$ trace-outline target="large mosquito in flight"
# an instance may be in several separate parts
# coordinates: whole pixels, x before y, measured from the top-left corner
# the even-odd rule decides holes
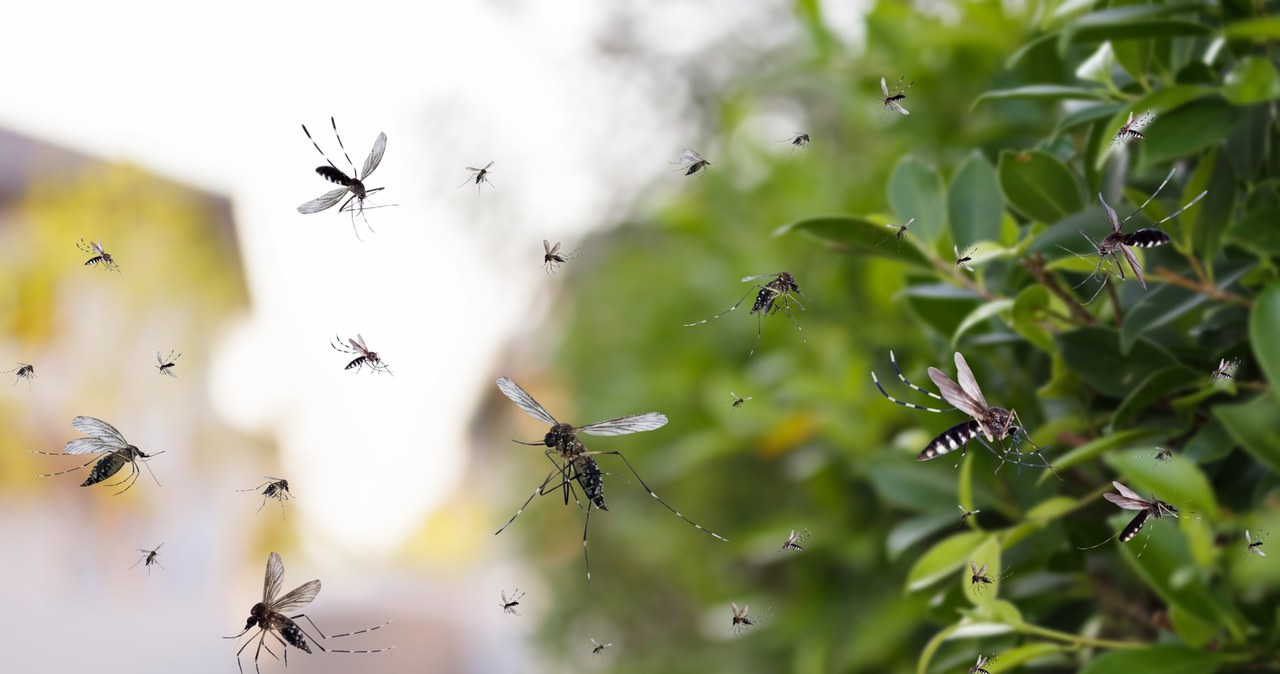
[[[623,454],[617,451],[588,451],[578,437],[578,433],[600,436],[616,436],[654,430],[667,424],[667,416],[657,413],[635,414],[577,427],[558,421],[524,390],[509,378],[501,377],[496,382],[501,392],[532,417],[552,426],[541,442],[521,442],[521,444],[549,447],[544,453],[554,466],[545,479],[510,519],[494,535],[500,534],[514,521],[536,496],[554,493],[557,489],[562,490],[566,506],[571,492],[581,508],[582,507],[572,483],[576,481],[588,500],[583,535],[584,560],[588,582],[591,576],[587,548],[588,529],[592,508],[608,511],[603,492],[603,475],[594,456],[601,455],[616,455],[622,460],[648,494],[681,519],[698,529],[718,539],[726,541],[723,537],[690,520],[658,496],[638,474]]]
[[[316,213],[330,208],[342,201],[344,196],[351,194],[338,210],[351,213],[353,230],[358,239],[362,240],[355,226],[355,215],[359,214],[368,226],[368,221],[364,214],[365,200],[371,195],[386,188],[381,187],[369,189],[364,183],[380,163],[385,152],[387,138],[385,132],[379,134],[360,172],[357,171],[346,150],[336,129],[336,121],[331,116],[331,124],[341,149],[352,169],[352,175],[349,176],[335,165],[320,148],[305,126],[302,125],[304,132],[327,163],[315,169],[316,173],[331,182],[343,186],[297,207],[298,212],[304,214]]]
[[[1180,514],[1175,507],[1154,497],[1149,500],[1117,481],[1111,483],[1118,493],[1104,493],[1104,498],[1122,509],[1139,511],[1135,517],[1119,532],[1096,545],[1077,549],[1088,550],[1101,546],[1118,536],[1121,543],[1131,541],[1141,530],[1148,519],[1158,519],[1166,517],[1178,518]],[[1138,554],[1139,557],[1145,551],[1146,543]]]
[[[793,321],[801,335],[802,342],[806,343],[801,326],[791,313],[792,302],[803,311],[804,307],[796,297],[800,292],[798,284],[792,274],[785,272],[755,275],[742,278],[740,282],[750,282],[774,276],[773,280],[763,285],[755,284],[754,288],[758,289],[755,300],[749,314],[758,314],[758,328],[757,338],[748,354],[751,358],[762,336],[762,320],[765,315],[770,315],[780,311]],[[740,300],[728,309],[704,320],[689,324],[684,324],[684,327],[691,327],[707,323],[737,309],[755,290],[749,290]]]
[[[112,477],[126,465],[130,465],[131,473],[125,479],[107,486],[113,486],[128,483],[117,495],[131,489],[139,474],[138,463],[164,452],[157,452],[149,455],[132,445],[111,425],[94,417],[76,416],[71,423],[73,428],[89,437],[77,438],[67,442],[62,453],[36,452],[42,454],[58,456],[65,455],[100,454],[82,465],[56,472],[37,476],[42,477],[57,476],[95,464],[90,474],[80,486],[91,486]]]

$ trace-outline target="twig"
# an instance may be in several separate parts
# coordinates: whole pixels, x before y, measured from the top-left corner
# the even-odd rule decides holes
[[[1248,307],[1252,307],[1254,301],[1222,289],[1212,284],[1193,281],[1175,273],[1165,267],[1161,266],[1155,271],[1161,280],[1193,291],[1197,293],[1219,301],[1229,302]]]
[[[1045,269],[1042,254],[1036,254],[1034,258],[1023,258],[1020,263],[1044,287],[1062,300],[1078,323],[1089,325],[1096,323],[1096,318],[1086,310],[1075,297],[1065,291]]]

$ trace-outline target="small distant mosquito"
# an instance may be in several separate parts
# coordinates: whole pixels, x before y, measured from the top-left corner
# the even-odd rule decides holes
[[[239,492],[256,491],[262,489],[263,500],[258,512],[264,507],[268,499],[275,499],[279,501],[283,512],[284,505],[284,501],[290,500],[291,496],[289,484],[288,480],[269,476],[264,476],[268,481],[254,488],[235,490]]]
[[[611,647],[614,643],[603,643],[597,642],[594,638],[590,638],[593,645],[592,652],[593,655],[598,655],[602,653],[606,648]]]
[[[733,399],[731,406],[735,408],[740,408],[747,401],[751,400],[753,396],[740,397],[735,393],[731,392],[731,396]]]
[[[1127,542],[1133,539],[1143,527],[1149,517],[1153,519],[1159,519],[1165,517],[1179,517],[1179,512],[1174,506],[1155,498],[1147,500],[1126,486],[1114,480],[1111,485],[1120,493],[1104,493],[1104,498],[1122,509],[1139,511],[1137,515],[1118,533],[1096,545],[1077,549],[1082,550],[1094,549],[1110,541],[1118,536],[1120,542]],[[1146,547],[1144,543],[1143,552]],[[1141,550],[1138,555],[1142,554]]]
[[[990,672],[984,668],[994,662],[996,658],[993,655],[990,659],[980,654],[979,654],[975,663],[968,671],[969,674],[990,674]]]
[[[785,552],[791,550],[798,551],[802,551],[803,547],[799,544],[808,538],[810,533],[807,529],[799,533],[792,529],[789,535],[780,548],[780,552]]]
[[[711,162],[703,158],[700,154],[693,150],[688,148],[683,148],[680,159],[676,162],[671,163],[681,165],[681,169],[676,170],[684,170],[686,176],[695,174],[709,166]]]
[[[1220,364],[1211,374],[1211,378],[1216,379],[1233,379],[1235,371],[1239,366],[1239,361],[1234,359],[1230,360],[1226,359],[1220,359]],[[18,376],[22,376],[20,372]]]
[[[1250,531],[1246,529],[1245,535],[1247,546],[1247,550],[1261,557],[1265,557],[1266,553],[1261,550],[1261,547],[1265,538],[1269,536],[1266,532],[1260,531],[1257,540],[1253,540],[1251,536]]]
[[[603,493],[603,475],[596,461],[595,456],[614,455],[620,458],[648,494],[685,522],[713,537],[725,541],[723,537],[692,521],[659,497],[644,481],[620,451],[589,451],[578,437],[579,433],[601,436],[616,436],[654,430],[666,425],[668,417],[659,413],[634,414],[577,427],[558,421],[525,391],[509,378],[501,377],[496,382],[501,392],[529,415],[552,426],[541,442],[521,442],[521,444],[549,447],[544,453],[554,467],[539,486],[509,520],[495,534],[499,534],[509,526],[536,497],[562,490],[565,506],[571,493],[578,504],[582,508],[572,484],[576,481],[588,500],[583,533],[584,560],[588,582],[591,576],[587,548],[588,527],[592,509],[608,510]]]
[[[477,192],[480,193],[480,186],[483,182],[489,184],[491,188],[496,188],[488,177],[491,168],[495,162],[491,161],[482,168],[465,167],[467,171],[472,172],[473,175],[469,177],[460,184],[458,188],[473,182],[477,187]]]
[[[336,343],[331,342],[331,347],[340,352],[350,355],[357,356],[345,366],[344,370],[355,368],[358,372],[361,367],[367,367],[372,371],[392,374],[387,364],[379,357],[378,353],[370,350],[365,344],[362,336],[358,333],[356,338],[349,338],[347,342],[351,348],[342,347],[342,339],[335,334]]]
[[[505,613],[518,616],[522,614],[515,608],[520,604],[519,599],[523,597],[526,593],[520,593],[517,587],[510,598],[506,595],[505,590],[501,591],[501,607]]]
[[[751,357],[762,336],[762,318],[780,311],[793,321],[802,337],[802,342],[807,343],[801,327],[792,315],[790,306],[793,302],[803,311],[804,307],[794,295],[800,292],[794,276],[785,271],[779,273],[755,275],[742,278],[740,282],[749,282],[771,277],[775,279],[764,285],[755,284],[754,288],[759,288],[750,314],[758,314],[758,331],[757,338],[749,353]],[[740,300],[728,309],[707,319],[690,324],[684,324],[684,327],[691,327],[703,324],[736,310],[755,290],[750,290]]]
[[[1056,476],[1056,472],[1043,456],[1041,448],[1031,441],[1015,410],[989,406],[962,354],[957,351],[954,356],[959,384],[937,369],[930,366],[928,373],[942,395],[922,389],[908,381],[902,373],[891,350],[890,360],[900,380],[910,388],[938,400],[942,400],[956,406],[948,409],[931,408],[901,401],[889,395],[880,383],[876,374],[872,372],[873,382],[882,395],[894,403],[910,408],[933,413],[944,413],[958,409],[973,418],[949,428],[929,443],[917,457],[917,461],[926,461],[967,446],[968,441],[976,439],[1003,463],[1010,462],[1020,466],[1036,466],[1021,462],[1022,451],[1017,449],[1018,441],[1025,441],[1035,449],[1030,452],[1040,458],[1042,465]],[[1013,447],[1006,449],[1002,441],[1012,437]],[[995,450],[991,443],[1000,443],[1000,451]]]
[[[971,559],[969,563],[972,571],[971,580],[971,587],[974,588],[975,593],[980,593],[985,585],[991,585],[1008,576],[1012,569],[1006,569],[1005,573],[995,576],[991,576],[987,575],[988,564],[985,563],[979,568]]]
[[[149,575],[151,566],[154,565],[164,569],[163,565],[158,562],[158,552],[163,546],[163,542],[153,550],[137,549],[140,552],[144,553],[144,556],[137,561],[130,569],[134,568],[140,563],[144,562]]]
[[[176,361],[182,354],[180,353],[175,357],[172,350],[167,358],[162,358],[158,350],[155,355],[158,362],[157,368],[160,373],[176,378],[176,374],[172,371],[176,366]]]
[[[549,274],[554,274],[560,265],[578,256],[578,249],[570,253],[560,253],[561,242],[558,242],[552,246],[549,241],[544,239],[544,259],[543,261],[544,271]]]
[[[120,269],[110,254],[106,252],[100,239],[97,241],[91,241],[87,242],[82,238],[76,245],[81,250],[93,256],[84,263],[84,266],[94,266],[101,264],[104,269],[113,270],[119,273]]]
[[[42,454],[58,456],[65,455],[100,454],[82,465],[61,471],[37,476],[42,477],[57,476],[95,464],[88,477],[80,486],[91,486],[112,477],[126,465],[130,465],[131,473],[125,479],[107,486],[113,486],[128,483],[117,495],[131,488],[139,475],[138,462],[146,464],[146,460],[164,452],[156,452],[149,455],[130,444],[114,427],[96,418],[85,416],[76,416],[71,424],[74,429],[90,437],[77,438],[67,442],[62,453],[36,452]]]
[[[285,614],[312,603],[322,586],[319,580],[309,581],[282,596],[284,567],[279,555],[272,551],[268,559],[264,584],[263,599],[252,607],[243,632],[225,639],[237,639],[256,627],[260,630],[255,636],[258,643],[254,658],[255,669],[260,674],[259,661],[260,653],[265,648],[273,657],[277,657],[264,640],[269,633],[283,646],[284,658],[287,667],[288,646],[292,646],[309,654],[312,652],[307,639],[309,636],[295,620],[305,617],[321,639],[339,638],[373,631],[388,625],[390,621],[377,626],[347,633],[325,636],[305,613],[289,616]],[[323,652],[348,653],[376,653],[390,650],[395,647],[377,649],[353,650],[326,649],[314,636],[310,640]],[[244,649],[255,640],[251,637],[236,653],[238,666],[243,674],[243,667],[240,657]]]
[[[325,179],[342,187],[296,207],[299,213],[309,214],[327,210],[340,202],[349,192],[350,196],[342,204],[338,212],[351,212],[353,230],[359,240],[360,238],[354,219],[358,213],[369,227],[368,221],[364,214],[366,199],[371,195],[386,188],[367,188],[364,183],[380,163],[385,153],[387,138],[385,133],[379,133],[361,171],[357,172],[355,167],[344,147],[336,128],[336,122],[331,115],[331,124],[339,144],[352,169],[352,175],[349,176],[337,167],[320,148],[303,123],[302,127],[304,132],[328,165],[316,167],[315,172]]]
[[[963,512],[960,518],[960,524],[957,526],[962,526],[972,517],[981,512],[981,510],[975,510],[971,511],[967,510],[963,505],[956,506]]]
[[[970,272],[974,272],[974,268],[968,263],[972,261],[972,254],[976,251],[976,247],[971,247],[962,255],[957,245],[953,245],[953,249],[955,256],[955,263],[958,268],[962,268]]]
[[[885,226],[896,231],[892,234],[886,237],[877,243],[877,247],[891,238],[897,239],[897,248],[900,253],[901,242],[905,239],[908,229],[914,222],[915,218],[911,218],[906,223],[901,225],[887,224]]]
[[[1157,448],[1158,450],[1153,458],[1157,461],[1163,463],[1169,463],[1173,457],[1173,452],[1172,448]]]
[[[733,614],[731,629],[736,634],[740,634],[745,630],[753,625],[757,624],[757,619],[753,616],[748,615],[749,605],[744,605],[740,610],[736,603],[731,603]]]
[[[901,88],[902,81],[906,78],[902,77],[891,91],[887,86],[886,78],[882,77],[880,81],[882,92],[884,96],[883,103],[886,111],[892,110],[903,115],[911,114],[902,106],[900,102],[905,99],[906,91],[913,87],[914,81],[906,86],[906,88]]]
[[[30,388],[30,383],[35,377],[34,371],[34,366],[30,364],[18,363],[19,367],[5,372],[6,373],[14,373],[16,376],[14,381],[11,387],[15,385],[19,379],[27,379]]]
[[[1147,111],[1135,121],[1134,113],[1130,111],[1126,122],[1117,132],[1117,133],[1111,144],[1122,144],[1131,139],[1143,140],[1146,137],[1138,130],[1144,127],[1152,121],[1154,117],[1154,113]]]
[[[792,151],[797,148],[802,149],[807,149],[810,144],[810,138],[809,134],[800,132],[795,132],[790,137],[778,142],[787,142],[793,146]]]

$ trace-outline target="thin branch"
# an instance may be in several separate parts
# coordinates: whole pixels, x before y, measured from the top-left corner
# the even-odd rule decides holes
[[[1161,266],[1155,271],[1161,280],[1190,290],[1215,300],[1232,303],[1247,307],[1253,307],[1253,301],[1249,299],[1222,289],[1210,283],[1193,281],[1175,273],[1165,267]]]
[[[1056,278],[1050,275],[1045,268],[1042,254],[1036,254],[1034,258],[1023,258],[1020,263],[1042,286],[1061,299],[1068,308],[1077,323],[1088,325],[1096,324],[1096,318],[1085,309],[1074,296],[1064,290],[1057,282]]]

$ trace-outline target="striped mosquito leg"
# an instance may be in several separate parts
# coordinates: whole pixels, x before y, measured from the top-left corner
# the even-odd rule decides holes
[[[905,378],[898,365],[893,351],[891,349],[890,354],[891,363],[900,381],[910,388],[926,395],[936,400],[945,401],[941,396],[932,392],[915,385]],[[956,409],[953,407],[945,411],[950,411]]]
[[[549,493],[555,493],[546,491],[546,487],[557,474],[560,474],[562,482],[566,480],[564,470],[557,465],[517,511],[494,535],[498,535],[510,525],[528,506],[536,496],[545,495]],[[547,455],[550,455],[550,450]]]
[[[916,409],[928,412],[939,413],[944,413],[955,410],[954,408],[946,409],[941,409],[926,407],[902,401],[895,398],[888,394],[879,381],[877,376],[873,370],[872,374],[873,382],[882,395],[892,402],[909,408]]]
[[[587,582],[591,581],[588,547],[587,543],[588,539],[589,522],[591,513],[591,507],[589,502],[584,521],[583,537],[582,542],[584,556],[584,560]],[[575,500],[577,499],[575,493]]]
[[[757,291],[754,289],[749,291],[736,303],[728,309],[707,319],[690,324],[684,324],[683,327],[692,327],[706,323],[735,310],[752,294]],[[755,286],[755,288],[759,288],[761,286]]]
[[[603,455],[615,455],[622,459],[630,471],[637,479],[640,484],[647,492],[652,497],[677,516],[689,524],[713,537],[726,542],[729,540],[710,530],[705,528],[689,519],[663,500],[648,486],[629,462],[624,455],[617,451],[595,451],[588,454]]]
[[[96,456],[87,462],[75,467],[60,471],[46,474],[37,475],[36,477],[48,477],[57,476],[85,468],[97,461],[100,457]],[[67,456],[64,454],[59,454],[43,452],[33,452],[36,453],[58,456]]]
[[[968,442],[981,434],[980,425],[975,419],[951,427],[934,439],[917,457],[916,461],[926,461],[956,450],[964,448]]]

